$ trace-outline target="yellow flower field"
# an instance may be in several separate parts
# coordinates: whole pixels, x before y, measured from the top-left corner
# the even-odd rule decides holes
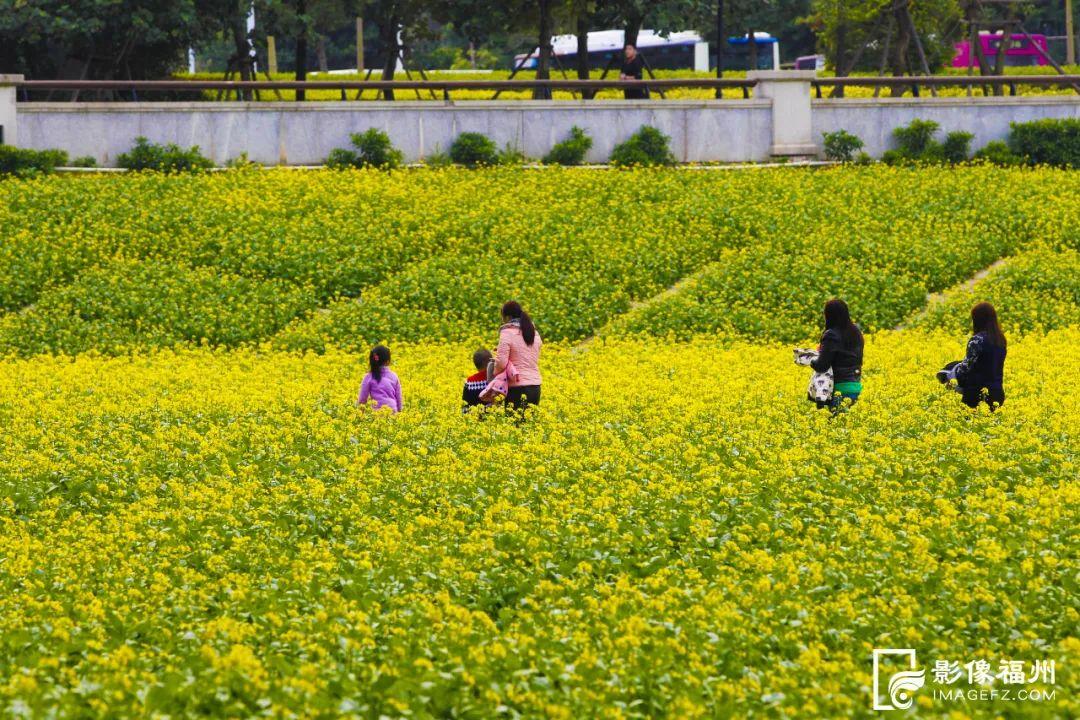
[[[904,332],[879,335],[868,345],[865,399],[834,421],[804,401],[805,376],[780,346],[610,342],[546,354],[544,411],[522,428],[500,417],[462,418],[455,402],[470,347],[423,345],[396,347],[407,407],[399,418],[366,414],[351,407],[364,358],[335,352],[320,357],[198,350],[135,357],[15,360],[0,364],[0,403],[6,430],[0,457],[0,672],[3,703],[39,715],[289,715],[598,717],[767,715],[813,717],[867,715],[870,650],[900,645],[939,657],[1056,660],[1058,700],[1032,717],[1063,717],[1077,712],[1077,523],[1080,498],[1075,384],[1046,381],[1080,362],[1080,333],[1070,329],[1010,347],[1008,401],[1001,413],[968,412],[927,373],[962,350],[955,337]],[[1007,705],[958,705],[958,717],[1013,712]],[[729,373],[733,365],[752,365],[754,373]]]
[[[302,718],[834,718],[841,717],[1064,718],[1080,716],[1080,308],[1075,273],[1080,242],[1080,174],[1040,169],[870,167],[814,171],[610,171],[229,172],[210,175],[48,178],[0,184],[0,714],[28,718],[259,717]],[[498,412],[463,417],[458,401],[476,344],[494,342],[498,301],[519,297],[543,333],[543,405],[522,425]],[[868,332],[863,397],[835,418],[805,400],[807,369],[792,365],[791,343],[816,340],[822,300],[843,294]],[[1002,409],[969,411],[932,373],[964,353],[966,312],[977,298],[997,303],[1010,341]],[[1054,663],[1055,676],[991,687],[1041,693],[1041,699],[945,697],[932,671],[936,661]],[[873,649],[913,648],[926,675],[909,712],[873,711]],[[406,406],[397,417],[354,407],[371,342],[390,343]]]

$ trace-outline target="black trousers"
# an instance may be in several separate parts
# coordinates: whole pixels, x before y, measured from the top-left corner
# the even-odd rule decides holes
[[[1005,395],[1002,388],[993,388],[995,389],[973,387],[975,388],[962,388],[962,402],[969,407],[974,409],[978,406],[980,402],[985,401],[991,411],[1005,402]]]
[[[505,405],[508,410],[524,411],[529,405],[540,405],[541,389],[541,385],[532,385],[530,386],[518,386],[509,388],[506,398]]]

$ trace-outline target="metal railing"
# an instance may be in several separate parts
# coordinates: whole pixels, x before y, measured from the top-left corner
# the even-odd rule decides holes
[[[750,90],[757,85],[757,80],[706,78],[661,78],[644,80],[539,80],[535,79],[503,80],[345,81],[240,81],[208,80],[133,81],[111,80],[24,80],[13,84],[23,92],[24,99],[32,92],[72,91],[76,93],[112,91],[130,93],[129,99],[136,99],[139,93],[178,93],[216,91],[225,96],[250,97],[261,91],[337,91],[341,100],[349,100],[350,92],[356,91],[355,100],[365,91],[387,92],[407,91],[441,93],[444,100],[451,101],[451,92],[469,90],[490,90],[495,92],[544,90],[548,91],[565,90],[586,95],[602,90],[646,90],[662,93],[665,89],[682,88],[698,88],[720,90],[727,88],[741,89],[744,98],[750,97]]]
[[[569,91],[587,98],[602,90],[649,90],[663,95],[664,90],[681,88],[710,89],[719,92],[725,89],[740,89],[744,98],[749,98],[758,81],[744,78],[657,78],[642,80],[580,80],[558,79],[487,80],[483,79],[457,80],[362,81],[358,80],[280,81],[175,80],[161,81],[87,80],[26,80],[13,83],[21,92],[23,100],[40,99],[43,92],[72,91],[72,100],[85,93],[113,93],[113,99],[138,101],[140,93],[175,95],[183,93],[217,91],[219,100],[233,96],[239,99],[259,98],[260,91],[272,91],[280,98],[280,91],[330,91],[338,93],[340,100],[360,100],[365,90],[391,97],[395,91],[413,91],[420,100],[424,91],[436,100],[439,92],[445,102],[452,102],[451,92],[472,90],[509,91]],[[994,76],[964,75],[931,76],[881,77],[877,76],[821,77],[809,81],[817,97],[823,97],[823,89],[841,90],[848,87],[874,88],[876,94],[882,90],[900,88],[920,98],[923,89],[934,93],[938,87],[965,87],[970,95],[978,87],[986,94],[997,88],[1016,96],[1018,86],[1055,87],[1070,88],[1080,94],[1080,75],[1014,75]]]
[[[1080,94],[1080,75],[1058,75],[1008,75],[994,76],[964,75],[865,77],[853,76],[838,78],[816,78],[811,81],[817,97],[822,98],[822,88],[868,87],[876,90],[897,88],[910,89],[914,97],[920,97],[922,88],[930,90],[932,94],[939,87],[964,87],[970,95],[975,88],[992,89],[997,88],[1008,89],[1010,95],[1017,96],[1017,87],[1023,85],[1042,87],[1058,86],[1072,89]]]

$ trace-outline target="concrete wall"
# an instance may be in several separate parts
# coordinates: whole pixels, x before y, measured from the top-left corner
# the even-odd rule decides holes
[[[865,151],[877,158],[891,146],[891,133],[897,127],[906,125],[916,118],[939,122],[942,134],[961,129],[975,134],[972,147],[975,151],[993,140],[1003,140],[1008,136],[1011,122],[1024,122],[1046,118],[1080,118],[1080,95],[1063,96],[915,98],[898,98],[815,100],[812,105],[813,140],[820,146],[823,133],[843,129],[860,137],[865,142]]]
[[[564,102],[500,101],[446,105],[436,102],[292,102],[104,103],[18,103],[20,145],[33,148],[62,148],[73,157],[91,155],[102,165],[115,165],[118,154],[127,151],[140,134],[155,142],[198,146],[219,164],[246,152],[251,160],[268,164],[319,165],[333,148],[349,146],[349,134],[373,127],[384,130],[410,162],[443,150],[463,131],[483,132],[499,145],[516,147],[530,157],[541,157],[568,135],[573,124],[581,127],[595,140],[588,160],[605,162],[614,146],[648,123],[672,137],[671,149],[683,162],[763,160],[769,158],[771,138],[771,102],[767,100],[685,101]]]
[[[544,155],[577,124],[595,140],[588,160],[604,163],[615,145],[647,123],[670,135],[675,156],[682,162],[763,161],[774,155],[806,155],[820,149],[823,133],[843,129],[862,137],[870,154],[876,157],[890,147],[892,130],[917,118],[936,120],[945,132],[964,129],[975,134],[974,149],[1007,136],[1010,123],[1045,118],[1080,118],[1080,96],[905,98],[810,100],[810,73],[761,73],[755,99],[714,101],[642,101],[472,102],[449,105],[436,101],[383,103],[375,102],[15,103],[13,90],[0,82],[0,113],[10,139],[17,128],[19,145],[36,149],[62,148],[72,157],[91,155],[103,166],[115,165],[118,154],[128,150],[140,134],[155,142],[198,146],[219,165],[246,152],[249,159],[266,164],[320,165],[334,147],[348,147],[350,134],[374,127],[385,131],[410,162],[446,150],[459,133],[472,130],[490,136],[500,147],[511,146],[536,159]]]

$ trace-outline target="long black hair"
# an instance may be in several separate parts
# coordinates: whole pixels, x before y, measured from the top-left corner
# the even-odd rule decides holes
[[[847,348],[854,348],[863,343],[862,333],[851,319],[848,306],[842,299],[834,298],[825,303],[824,310],[825,330],[836,330],[840,335],[842,344]]]
[[[526,344],[531,346],[535,340],[536,330],[531,318],[522,308],[520,304],[516,301],[508,301],[502,307],[501,312],[502,316],[519,321],[522,336]]]
[[[981,302],[972,307],[971,316],[974,333],[984,332],[991,343],[1002,348],[1006,348],[1006,339],[1000,326],[994,306],[988,302]]]
[[[369,358],[370,373],[374,381],[379,381],[381,378],[383,367],[390,364],[391,356],[390,351],[386,346],[378,345],[372,349]]]

